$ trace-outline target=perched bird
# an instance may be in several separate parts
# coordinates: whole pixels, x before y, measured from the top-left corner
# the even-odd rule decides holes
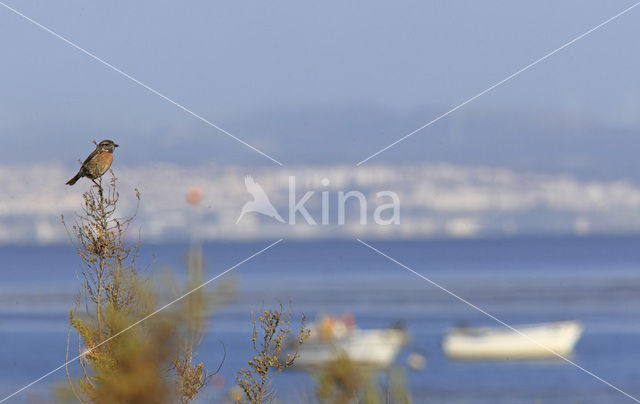
[[[104,140],[97,144],[95,149],[85,160],[82,164],[80,169],[76,175],[65,184],[70,185],[74,185],[81,177],[87,177],[97,184],[95,180],[103,175],[110,167],[113,160],[113,154],[115,147],[119,147],[111,140]]]
[[[257,183],[254,180],[251,176],[245,176],[245,185],[248,193],[253,196],[254,200],[248,202],[243,206],[240,214],[235,224],[239,223],[244,215],[249,212],[256,212],[274,218],[283,224],[284,221],[270,201],[262,187]]]

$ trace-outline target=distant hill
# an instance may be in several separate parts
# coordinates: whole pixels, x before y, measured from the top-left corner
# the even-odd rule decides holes
[[[481,110],[470,108],[454,113],[376,157],[368,163],[426,163],[443,162],[466,165],[481,165],[544,173],[568,173],[583,178],[613,179],[624,178],[640,180],[640,159],[636,158],[640,147],[640,127],[604,125],[583,116],[565,116],[543,111]],[[252,112],[218,120],[216,124],[288,165],[295,164],[354,164],[446,111],[446,107],[400,112],[368,106],[302,106]],[[86,155],[91,148],[91,139],[114,138],[123,146],[118,151],[117,161],[130,165],[159,161],[190,166],[213,163],[246,166],[270,165],[268,160],[220,132],[194,119],[185,127],[150,127],[142,131],[113,123],[113,127],[94,127],[76,122],[39,122],[6,130],[5,147],[0,148],[0,161],[11,164],[40,161],[69,164]],[[14,150],[26,150],[30,152],[17,154]]]

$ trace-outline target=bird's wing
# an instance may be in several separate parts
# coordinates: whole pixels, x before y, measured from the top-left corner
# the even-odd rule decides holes
[[[247,189],[248,192],[253,196],[255,200],[262,199],[268,199],[265,192],[259,184],[255,182],[253,178],[250,176],[246,176],[245,179],[245,185]]]
[[[86,158],[82,164],[83,168],[98,152],[98,150],[96,149]]]

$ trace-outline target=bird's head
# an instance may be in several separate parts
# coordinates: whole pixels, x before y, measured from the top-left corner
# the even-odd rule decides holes
[[[111,140],[103,140],[97,145],[97,149],[101,151],[112,153],[113,153],[114,149],[120,145],[116,144]]]

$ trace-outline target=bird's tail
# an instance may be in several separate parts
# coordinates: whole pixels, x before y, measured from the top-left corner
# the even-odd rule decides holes
[[[79,173],[78,173],[65,184],[71,186],[75,184],[82,176],[79,171]]]

